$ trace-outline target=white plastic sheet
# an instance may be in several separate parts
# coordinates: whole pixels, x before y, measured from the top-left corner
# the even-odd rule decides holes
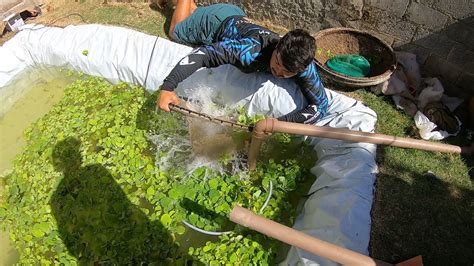
[[[353,143],[337,140],[317,138],[312,138],[311,143],[318,155],[318,159],[311,171],[317,178],[310,190],[310,196],[307,200],[302,211],[295,221],[294,228],[303,232],[321,239],[363,254],[368,255],[368,246],[370,237],[371,219],[370,214],[373,198],[373,186],[378,169],[374,159],[376,154],[376,145],[364,143]],[[351,129],[366,132],[374,132],[377,117],[374,111],[353,99],[331,91],[327,90],[330,102],[328,115],[316,125]],[[335,263],[313,255],[298,248],[292,247],[282,265],[337,265]]]
[[[4,44],[0,50],[0,57],[2,61],[0,68],[0,87],[7,85],[18,73],[29,67],[40,64],[69,68],[92,75],[101,76],[114,83],[121,80],[142,86],[145,80],[149,62],[152,57],[146,87],[150,90],[156,90],[172,67],[185,55],[190,52],[191,48],[125,28],[95,25],[69,26],[63,29],[38,25],[25,25],[22,31],[9,41]],[[87,50],[87,56],[82,53]]]
[[[22,31],[0,48],[0,57],[2,61],[0,68],[0,91],[21,72],[35,65],[51,65],[70,68],[92,75],[102,76],[112,82],[124,81],[138,85],[146,85],[147,90],[156,90],[177,62],[189,52],[191,48],[138,32],[122,28],[97,25],[85,25],[81,26],[70,26],[63,29],[37,26]],[[313,236],[367,255],[370,235],[370,213],[373,195],[373,186],[377,169],[375,161],[375,145],[316,138],[312,138],[311,142],[319,157],[311,171],[319,177],[311,188],[311,194],[297,218],[294,227]],[[290,80],[275,78],[268,74],[259,73],[245,74],[231,66],[228,65],[213,69],[201,69],[179,85],[176,93],[185,95],[195,90],[210,90],[215,100],[228,105],[244,105],[250,115],[257,113],[277,117],[303,107],[306,103],[296,84]],[[376,121],[376,114],[362,103],[327,89],[330,100],[328,115],[316,124],[340,128],[346,128],[367,132],[373,132]],[[329,265],[334,263],[293,247],[282,264]],[[84,49],[88,51],[87,56],[83,54]]]

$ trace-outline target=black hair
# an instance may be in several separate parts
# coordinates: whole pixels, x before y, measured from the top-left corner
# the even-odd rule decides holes
[[[282,64],[288,72],[298,73],[304,70],[312,61],[314,57],[316,47],[315,40],[307,31],[300,29],[296,29],[289,32],[282,37],[277,44],[276,49],[280,56]]]

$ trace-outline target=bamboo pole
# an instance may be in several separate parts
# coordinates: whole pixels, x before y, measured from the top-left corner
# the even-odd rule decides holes
[[[239,206],[235,206],[230,213],[230,220],[236,223],[288,244],[305,250],[311,253],[331,260],[344,265],[365,266],[386,265],[390,265],[390,264],[377,260],[353,251],[316,238],[291,228],[255,214],[249,210]]]
[[[254,170],[256,166],[256,161],[261,143],[261,136],[269,135],[276,132],[326,138],[342,140],[354,142],[362,142],[376,144],[380,144],[406,148],[411,148],[429,151],[434,151],[452,153],[472,154],[474,149],[474,145],[464,147],[436,142],[399,137],[381,134],[356,131],[353,130],[319,126],[279,121],[273,118],[258,121],[254,129],[248,157],[249,170]]]

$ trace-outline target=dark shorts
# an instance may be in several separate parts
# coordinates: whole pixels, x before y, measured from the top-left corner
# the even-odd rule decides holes
[[[214,42],[214,37],[223,21],[228,17],[237,15],[246,16],[246,14],[237,6],[229,4],[215,4],[203,7],[199,7],[194,11],[192,15],[176,25],[173,32],[173,39],[177,42],[189,45],[197,45],[210,44]]]

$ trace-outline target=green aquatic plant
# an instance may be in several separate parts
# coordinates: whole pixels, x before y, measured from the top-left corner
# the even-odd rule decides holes
[[[6,211],[4,218],[11,229],[11,236],[21,253],[20,263],[29,264],[66,263],[108,261],[119,263],[133,262],[132,258],[157,258],[156,253],[169,254],[147,244],[168,235],[156,232],[166,231],[152,217],[143,215],[146,208],[140,206],[140,200],[147,187],[156,185],[162,187],[167,186],[162,173],[154,167],[153,159],[149,154],[146,132],[136,128],[137,115],[145,99],[143,90],[139,88],[132,88],[122,83],[114,87],[105,81],[97,78],[88,78],[76,82],[66,89],[64,98],[46,115],[26,130],[27,149],[16,158],[13,172],[6,178],[7,202],[3,207]],[[111,231],[123,222],[124,227],[120,228],[125,232],[133,233],[137,248],[131,249],[120,244],[126,236],[119,237]],[[73,138],[77,144],[77,153],[54,153],[62,142]],[[125,222],[123,217],[129,215],[135,216],[134,221]],[[101,246],[87,244],[92,242],[105,244]],[[160,258],[166,259],[174,257],[166,255]],[[138,225],[136,230],[131,228],[134,223]],[[80,161],[78,166],[70,163]],[[171,244],[163,250],[172,248]],[[70,191],[78,188],[82,191]],[[86,183],[83,179],[91,180]],[[60,165],[70,166],[65,168]],[[58,164],[58,160],[64,163]]]
[[[250,234],[245,236],[241,235],[224,235],[219,237],[220,241],[218,242],[214,242],[208,241],[203,247],[197,248],[190,248],[188,251],[188,255],[196,257],[210,265],[216,266],[229,264],[234,265],[270,265],[277,247],[273,241],[269,247],[265,247],[261,244],[269,241],[263,236],[259,234]]]
[[[270,161],[258,165],[257,171],[242,176],[219,172],[207,167],[199,167],[187,176],[181,172],[166,171],[156,166],[155,159],[168,151],[157,149],[148,139],[151,134],[186,135],[186,120],[179,115],[155,111],[156,94],[150,94],[138,87],[132,87],[124,83],[112,85],[100,78],[83,77],[65,89],[65,97],[43,117],[29,127],[25,132],[27,147],[16,159],[13,170],[5,179],[6,201],[0,205],[0,224],[9,229],[11,238],[21,255],[19,263],[24,265],[77,264],[182,264],[197,260],[205,263],[270,265],[276,256],[276,242],[260,234],[236,227],[227,219],[231,209],[237,204],[277,221],[291,226],[295,208],[288,202],[288,192],[293,191],[306,173],[298,164],[298,159]],[[197,244],[183,250],[180,236],[189,232],[183,221],[203,229],[214,231],[231,230],[232,234],[220,237],[211,242]],[[273,184],[273,192],[266,208],[261,210],[267,197],[270,179]]]
[[[265,116],[263,115],[257,114],[250,116],[247,113],[244,107],[243,106],[239,106],[236,108],[237,116],[237,122],[241,124],[248,125],[254,125],[259,121],[265,119]]]

